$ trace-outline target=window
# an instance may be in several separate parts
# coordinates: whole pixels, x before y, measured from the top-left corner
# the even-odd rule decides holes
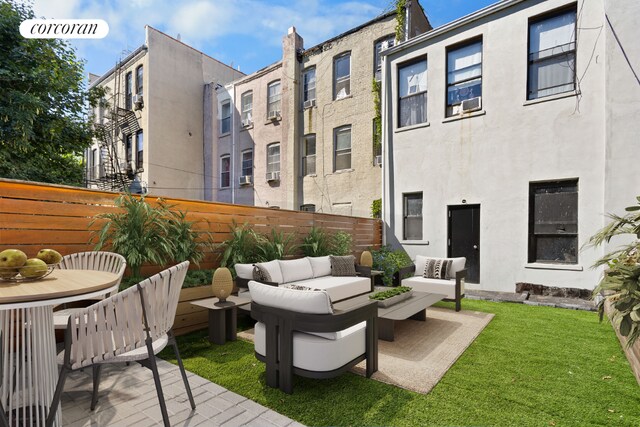
[[[231,129],[231,104],[229,100],[222,102],[221,109],[220,132],[221,136],[225,134],[230,133]]]
[[[136,169],[141,170],[143,169],[143,130],[138,130],[136,133],[136,150],[137,148],[136,157]]]
[[[551,95],[575,90],[576,10],[573,10],[529,22],[528,87],[528,99],[534,99]]]
[[[245,176],[252,176],[253,174],[253,152],[250,148],[250,150],[246,150],[242,152],[242,175]]]
[[[229,155],[222,155],[220,161],[220,188],[226,188],[230,187],[230,164],[231,164]]]
[[[281,115],[281,85],[280,81],[272,82],[268,87],[268,106],[267,113],[269,118]]]
[[[132,83],[133,85],[132,78],[133,80],[132,72],[128,72],[126,75],[125,80],[125,107],[128,111],[132,109],[132,89],[133,91]]]
[[[334,59],[334,99],[340,99],[350,95],[350,52]]]
[[[316,99],[316,68],[310,68],[303,73],[303,102],[311,101]]]
[[[399,120],[398,127],[408,126],[427,122],[427,59],[403,66],[398,69],[398,90],[399,98],[398,102],[399,114]]]
[[[539,262],[573,264],[577,263],[578,248],[577,225],[578,197],[578,180],[573,180],[564,181],[537,183],[530,183],[529,232],[529,262]]]
[[[136,72],[136,94],[139,95],[143,95],[143,66],[141,65],[137,67]]]
[[[303,136],[301,151],[302,160],[301,165],[301,171],[303,176],[317,173],[316,172],[316,138],[315,134]]]
[[[384,45],[386,49],[394,46],[395,40],[395,35],[390,35],[376,42],[374,46],[374,75],[376,80],[380,81],[381,79],[382,58],[381,54]]]
[[[482,88],[482,41],[478,41],[467,45],[453,49],[447,51],[447,116],[456,115],[460,110],[460,105],[463,100],[469,99],[481,96]]]
[[[300,211],[309,212],[316,212],[316,208],[315,204],[304,204],[300,206]]]
[[[267,146],[267,173],[280,172],[280,143],[274,143]]]
[[[423,194],[421,191],[416,193],[408,193],[403,195],[403,236],[404,240],[423,240],[423,235],[422,231],[423,225],[422,207],[423,205]]]
[[[88,160],[88,172],[89,180],[95,180],[97,177],[97,169],[99,162],[98,154],[98,150],[96,149],[92,149]]]
[[[128,134],[126,135],[125,136],[125,158],[127,163],[126,167],[128,168],[133,159],[133,136],[132,134]]]
[[[253,102],[252,90],[243,94],[241,98],[242,122],[242,126],[248,126],[253,123],[252,116],[252,100]]]
[[[335,144],[334,157],[334,171],[342,170],[351,168],[351,126],[346,126],[334,130],[334,140]]]

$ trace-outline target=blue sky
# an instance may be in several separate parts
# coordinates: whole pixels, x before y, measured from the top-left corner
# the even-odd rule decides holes
[[[246,73],[251,73],[281,58],[281,39],[293,24],[304,39],[305,48],[312,46],[395,8],[393,0],[357,0],[349,1],[327,0],[266,0],[34,0],[34,8],[37,16],[48,18],[89,18],[104,19],[110,26],[110,33],[105,39],[77,40],[73,42],[79,57],[86,59],[86,71],[101,74],[111,68],[121,56],[141,45],[144,41],[144,25],[148,24],[174,37],[180,34],[182,41],[225,63],[230,64]],[[498,0],[420,0],[434,28],[493,3]]]

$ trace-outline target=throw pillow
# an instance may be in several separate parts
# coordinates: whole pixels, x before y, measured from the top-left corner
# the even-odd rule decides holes
[[[426,261],[424,270],[423,275],[424,278],[447,279],[448,277],[448,273],[451,268],[452,261],[449,259],[432,259],[428,258]]]
[[[356,276],[355,263],[355,258],[352,254],[348,256],[330,256],[331,268],[331,276]]]
[[[269,282],[273,282],[271,276],[267,270],[267,269],[260,265],[255,265],[253,271],[253,279],[257,281],[262,283]]]
[[[292,289],[306,291],[323,291],[322,289],[314,288],[313,288],[306,286],[294,284],[286,284],[281,286],[281,287],[289,289]]]

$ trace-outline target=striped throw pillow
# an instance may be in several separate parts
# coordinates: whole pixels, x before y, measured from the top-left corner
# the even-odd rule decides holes
[[[448,259],[435,259],[427,258],[423,275],[424,278],[448,279],[448,272],[451,270],[452,260]]]

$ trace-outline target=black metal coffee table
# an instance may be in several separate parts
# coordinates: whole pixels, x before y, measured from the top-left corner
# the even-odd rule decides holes
[[[410,319],[422,321],[426,321],[426,309],[442,299],[446,298],[446,295],[413,291],[413,295],[407,299],[388,307],[378,307],[378,335],[379,339],[387,341],[395,341],[394,330],[396,321]],[[359,296],[334,304],[334,308],[339,310],[348,308],[354,305],[361,304],[365,301],[369,301],[369,294]],[[376,288],[376,292],[387,288]]]

